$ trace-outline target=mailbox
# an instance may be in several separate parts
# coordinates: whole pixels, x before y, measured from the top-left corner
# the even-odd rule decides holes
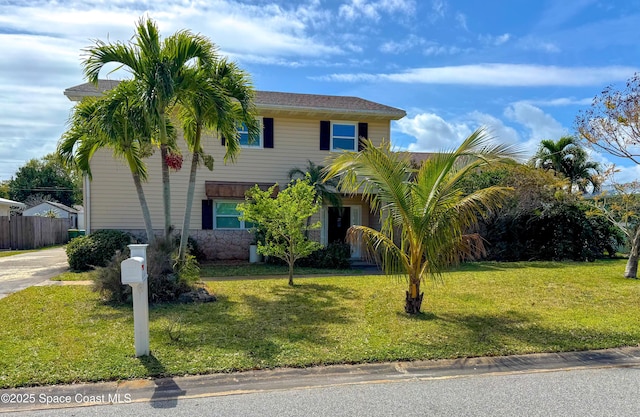
[[[121,280],[122,284],[139,284],[145,282],[147,278],[146,266],[144,258],[136,256],[124,260],[121,264]]]

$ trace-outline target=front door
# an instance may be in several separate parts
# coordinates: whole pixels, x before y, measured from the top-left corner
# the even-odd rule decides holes
[[[328,215],[327,230],[328,236],[327,243],[335,243],[333,242],[345,243],[345,241],[347,231],[351,225],[351,207],[328,207]]]
[[[323,209],[322,243],[327,244],[334,242],[346,243],[346,235],[349,228],[354,225],[360,225],[362,220],[361,217],[361,207],[356,205],[351,206],[344,206],[339,208],[333,207],[327,207],[325,212]],[[361,255],[360,245],[357,241],[356,243],[351,243],[351,257],[354,259],[359,259]]]

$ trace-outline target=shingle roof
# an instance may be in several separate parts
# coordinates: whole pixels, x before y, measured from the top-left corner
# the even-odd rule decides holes
[[[259,110],[318,112],[318,113],[348,113],[381,117],[397,120],[407,115],[404,110],[363,99],[358,97],[278,92],[268,91],[256,91],[255,104]],[[98,96],[116,86],[121,81],[117,80],[99,80],[97,87],[89,82],[65,89],[64,94],[71,100],[77,100],[86,96]]]

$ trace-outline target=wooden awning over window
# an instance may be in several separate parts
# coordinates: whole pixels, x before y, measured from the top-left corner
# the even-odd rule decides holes
[[[205,183],[205,193],[208,198],[233,198],[244,199],[246,191],[253,187],[257,183],[242,182],[207,181]],[[266,190],[274,184],[266,183],[258,183],[257,184],[261,190]],[[279,193],[279,189],[277,186],[274,190],[274,194]]]

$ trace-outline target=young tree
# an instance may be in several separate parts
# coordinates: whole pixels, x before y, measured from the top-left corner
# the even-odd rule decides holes
[[[345,152],[336,156],[328,168],[328,178],[340,176],[340,190],[350,193],[361,193],[374,211],[379,213],[382,223],[380,231],[366,226],[352,226],[349,230],[349,238],[362,237],[371,256],[381,263],[387,274],[408,274],[409,287],[406,296],[405,311],[409,314],[419,314],[424,294],[420,292],[420,283],[428,276],[434,277],[463,256],[483,253],[482,238],[464,233],[478,221],[478,215],[485,215],[498,207],[511,190],[505,187],[491,187],[479,189],[466,196],[463,192],[463,179],[478,168],[514,155],[509,147],[500,145],[491,146],[488,142],[489,138],[480,130],[475,132],[464,141],[456,151],[435,154],[418,168],[414,168],[409,155],[392,151],[388,142],[377,147],[370,141],[365,141],[364,149],[359,152]]]
[[[307,256],[321,247],[321,243],[308,240],[305,236],[305,231],[309,229],[316,229],[320,227],[319,221],[307,227],[307,219],[317,212],[320,207],[317,201],[314,189],[307,179],[297,179],[275,197],[273,195],[277,185],[273,186],[263,192],[257,185],[248,191],[246,197],[246,202],[238,205],[238,209],[242,214],[241,219],[260,225],[265,234],[265,243],[258,242],[258,252],[264,255],[274,256],[285,261],[289,267],[289,285],[293,286],[293,274],[295,261]]]
[[[580,137],[592,148],[604,151],[616,157],[627,159],[640,166],[640,74],[636,74],[627,81],[626,88],[622,90],[617,90],[610,86],[606,88],[597,96],[593,99],[591,107],[587,110],[580,112],[576,120],[576,127]],[[624,276],[635,278],[637,274],[638,265],[640,257],[640,228],[637,228],[631,242],[631,249]]]
[[[165,219],[164,229],[165,239],[169,239],[172,228],[171,224],[169,162],[170,154],[175,145],[174,140],[167,130],[168,120],[177,96],[185,88],[183,72],[192,66],[209,66],[215,60],[215,48],[208,38],[185,30],[179,31],[162,41],[156,24],[150,19],[141,18],[136,27],[136,34],[129,43],[106,43],[102,41],[96,41],[96,45],[85,50],[85,57],[83,61],[83,71],[89,82],[97,84],[100,72],[107,63],[121,64],[132,73],[139,88],[139,100],[144,105],[147,116],[158,132],[158,143],[161,153],[164,215]]]
[[[595,213],[602,215],[607,219],[624,234],[630,247],[629,259],[626,265],[624,276],[627,278],[637,278],[640,243],[640,181],[632,181],[634,182],[623,184],[613,183],[614,192],[609,194],[605,193],[593,199],[592,203],[595,208]],[[613,174],[613,167],[609,172]]]

